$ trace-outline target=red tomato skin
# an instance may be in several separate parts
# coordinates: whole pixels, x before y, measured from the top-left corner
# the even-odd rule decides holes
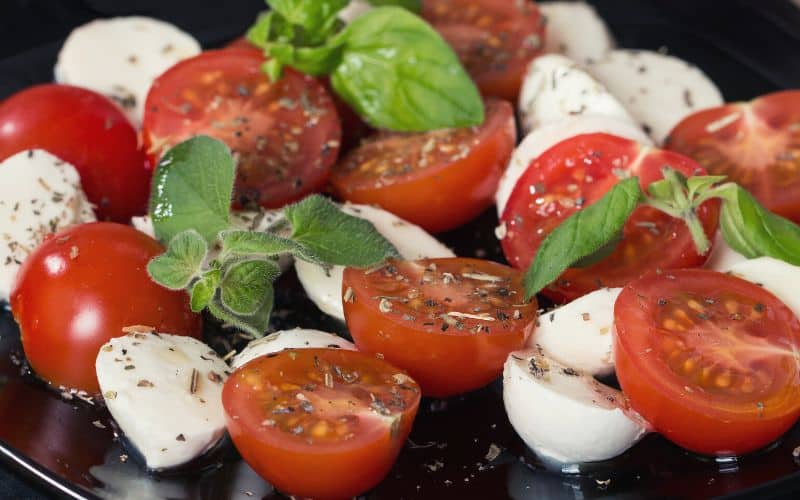
[[[419,383],[426,397],[446,397],[464,393],[483,387],[498,377],[502,372],[504,364],[510,352],[522,349],[535,328],[535,305],[527,323],[512,331],[488,334],[452,334],[426,331],[414,327],[414,322],[403,322],[387,321],[385,314],[365,301],[357,299],[343,302],[347,326],[358,349],[365,352],[378,353],[391,363],[406,370]],[[349,288],[358,289],[355,280],[360,270],[348,267],[344,273],[342,294]]]
[[[770,406],[768,400],[762,416],[755,419],[739,418],[735,415],[702,405],[687,397],[686,389],[667,382],[667,376],[654,377],[644,372],[643,366],[648,364],[648,358],[656,349],[631,349],[621,338],[634,335],[651,336],[658,335],[651,325],[648,330],[638,329],[625,322],[625,318],[644,313],[634,304],[637,299],[637,281],[625,286],[615,305],[614,355],[617,378],[632,407],[657,431],[673,442],[684,448],[700,454],[724,456],[741,455],[763,448],[777,439],[792,427],[800,417],[800,383],[796,382],[787,395],[791,408],[782,408],[776,413]],[[775,314],[793,330],[794,346],[800,346],[800,323],[794,313],[778,299],[759,286],[731,276],[707,270],[690,269],[670,272],[679,282],[688,273],[695,273],[703,279],[711,280],[720,275],[741,282],[738,288],[771,297],[766,299],[781,304]],[[641,278],[640,281],[651,280],[658,274],[652,273]],[[749,413],[753,414],[753,408],[748,408]]]
[[[127,223],[132,216],[145,213],[152,172],[146,168],[143,155],[139,149],[137,133],[122,112],[107,98],[89,90],[61,84],[43,84],[23,90],[0,103],[0,161],[21,151],[37,148],[43,149],[76,167],[88,199],[95,205],[98,218]]]
[[[20,327],[22,343],[27,359],[36,373],[52,385],[84,390],[91,394],[99,392],[95,371],[95,361],[99,348],[111,338],[123,335],[122,328],[137,325],[151,326],[160,332],[199,338],[201,333],[201,317],[190,312],[187,293],[167,290],[151,280],[146,271],[146,265],[154,257],[163,252],[163,247],[155,240],[131,227],[113,223],[99,222],[75,226],[48,239],[34,251],[24,263],[17,277],[10,300],[13,315]]]
[[[416,416],[420,400],[418,386],[416,400],[404,412],[395,432],[383,432],[378,436],[374,433],[366,439],[358,435],[351,440],[332,444],[322,442],[317,446],[309,444],[299,444],[286,437],[272,435],[271,439],[249,429],[246,407],[259,404],[243,397],[237,386],[237,376],[249,369],[266,370],[264,356],[253,360],[233,373],[224,386],[222,395],[227,429],[235,446],[244,459],[257,473],[280,491],[304,498],[335,499],[353,498],[376,486],[389,473],[406,441]],[[353,356],[367,358],[371,356],[353,351]],[[317,352],[324,349],[300,349]]]
[[[797,174],[800,163],[800,130],[795,125],[800,119],[800,90],[786,90],[763,95],[749,102],[731,103],[698,111],[685,118],[673,128],[665,142],[666,148],[694,158],[713,175],[727,175],[730,181],[737,182],[748,190],[768,209],[795,222],[800,222],[800,178]]]
[[[237,176],[232,207],[240,209],[256,204],[266,208],[279,208],[324,188],[332,166],[337,159],[341,140],[341,124],[333,101],[323,86],[314,78],[286,67],[280,80],[272,83],[261,69],[264,59],[263,53],[255,47],[238,46],[208,51],[178,63],[156,79],[147,97],[142,134],[144,147],[150,162],[155,165],[167,148],[197,135],[208,135],[224,142],[238,154]],[[303,99],[309,100],[312,111],[304,111]]]
[[[376,205],[422,227],[430,232],[441,232],[456,228],[473,219],[494,203],[493,197],[516,142],[516,133],[512,106],[504,101],[496,101],[499,108],[490,126],[488,115],[486,126],[495,130],[471,150],[468,157],[444,166],[433,166],[406,179],[399,179],[395,182],[377,186],[373,183],[356,185],[347,182],[346,178],[334,174],[331,180],[334,193],[339,198],[353,203]]]

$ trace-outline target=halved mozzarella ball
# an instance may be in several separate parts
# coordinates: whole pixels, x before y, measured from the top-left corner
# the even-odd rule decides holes
[[[628,110],[653,138],[657,144],[662,144],[673,127],[684,118],[697,110],[723,104],[723,98],[718,88],[699,68],[681,59],[652,51],[620,49],[609,52],[605,57],[587,65],[587,71],[605,86]]]
[[[613,322],[614,304],[622,288],[606,288],[597,290],[540,316],[538,324],[528,342],[528,347],[540,346],[546,355],[563,364],[592,375],[607,375],[613,373],[614,369],[612,328]]]
[[[503,380],[503,398],[508,417],[515,430],[533,452],[548,459],[563,463],[580,463],[606,460],[622,454],[640,439],[647,431],[640,419],[628,406],[625,397],[621,392],[602,384],[590,376],[561,364],[543,355],[540,350],[512,352],[505,365]]]
[[[279,225],[283,224],[286,220],[282,210],[262,210],[260,211],[244,211],[232,212],[230,218],[232,227],[237,229],[260,232],[265,232],[273,230]],[[155,233],[152,220],[149,215],[132,217],[131,224],[134,228],[154,238],[155,238]],[[288,269],[292,262],[292,256],[288,254],[279,256],[278,263],[281,270],[283,273]],[[214,258],[217,254],[214,252],[210,252],[209,259]]]
[[[46,237],[72,225],[96,220],[92,207],[81,187],[79,175],[75,167],[45,151],[36,149],[20,152],[0,162],[0,300],[8,300],[19,268],[28,256]]]
[[[713,270],[723,272],[728,271],[734,265],[748,260],[747,257],[732,249],[724,239],[721,232],[717,231],[710,255],[704,267]]]
[[[606,116],[579,115],[567,117],[561,120],[542,125],[529,133],[514,151],[499,184],[495,197],[498,215],[501,216],[508,200],[518,180],[536,158],[556,144],[577,135],[592,133],[605,133],[631,139],[646,145],[653,143],[640,127],[633,122]]]
[[[372,9],[372,5],[366,0],[351,0],[338,14],[339,19],[349,24],[350,23],[363,14]]]
[[[582,64],[588,61],[597,59],[613,48],[615,44],[612,36],[606,24],[591,5],[581,2],[556,1],[539,3],[540,8],[546,19],[546,37],[545,52],[562,54]]]
[[[380,208],[365,205],[345,204],[341,209],[346,213],[369,221],[390,242],[395,246],[402,257],[409,260],[415,260],[423,258],[454,257],[454,253],[423,229],[418,226],[399,218],[393,214]],[[344,322],[344,315],[342,301],[342,284],[343,266],[322,266],[297,259],[294,264],[298,277],[308,296],[323,312]]]
[[[354,344],[334,334],[312,329],[297,328],[275,332],[262,338],[251,341],[231,362],[232,368],[239,368],[254,359],[269,354],[279,352],[285,349],[294,348],[339,348],[349,350],[357,350]]]
[[[771,257],[761,257],[738,262],[728,267],[727,271],[734,275],[762,286],[786,304],[800,318],[800,293],[798,293],[798,284],[800,284],[800,267]]]
[[[96,370],[101,391],[109,411],[127,438],[143,456],[148,468],[159,469],[177,466],[188,462],[212,448],[225,434],[225,420],[221,397],[223,385],[228,373],[228,366],[205,344],[190,337],[153,333],[130,333],[107,342],[99,351],[96,362]]]
[[[633,123],[633,119],[617,98],[592,76],[578,66],[573,60],[558,54],[548,54],[538,57],[530,64],[523,81],[519,99],[519,110],[523,129],[528,132],[548,123],[559,121],[571,116],[584,115],[593,115],[606,116]]]
[[[73,30],[61,48],[55,68],[55,78],[58,82],[87,88],[108,96],[120,105],[137,128],[141,125],[146,97],[154,79],[179,61],[199,54],[201,50],[200,44],[192,36],[169,23],[151,18],[134,16],[95,20]]]

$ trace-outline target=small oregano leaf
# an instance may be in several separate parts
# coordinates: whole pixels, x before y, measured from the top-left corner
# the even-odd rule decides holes
[[[698,195],[700,195],[715,185],[725,180],[727,176],[721,175],[716,176],[692,176],[687,179],[688,196],[691,201]]]
[[[748,192],[739,185],[731,183],[716,189],[723,200],[720,215],[720,228],[725,241],[736,251],[749,258],[767,256],[779,259],[794,265],[800,265],[800,227],[789,220],[772,213],[765,208]]]
[[[318,258],[306,250],[304,246],[290,239],[279,236],[273,233],[245,231],[240,230],[223,231],[220,235],[222,246],[220,258],[225,259],[230,256],[247,257],[270,257],[288,253],[309,261],[318,262]]]
[[[149,209],[157,238],[163,242],[168,242],[177,234],[190,229],[196,230],[208,243],[215,241],[218,233],[229,226],[229,217],[235,174],[235,163],[227,146],[222,142],[206,136],[197,136],[181,143],[166,152],[160,161],[153,177]]]
[[[328,264],[356,267],[368,267],[392,257],[399,257],[399,253],[393,245],[381,235],[370,222],[345,213],[325,197],[318,195],[312,195],[299,202],[284,208],[284,212],[292,227],[291,239],[306,248],[306,253],[316,257],[318,261]],[[297,256],[303,258],[302,254]]]
[[[214,269],[207,272],[198,280],[194,284],[191,289],[190,296],[190,305],[193,312],[198,313],[205,309],[213,298],[219,285],[221,278],[221,273],[219,269]]]
[[[279,276],[280,271],[276,264],[267,260],[243,260],[230,265],[223,275],[220,285],[221,291],[221,301],[225,308],[237,315],[244,316],[250,316],[256,313],[264,303],[266,296],[272,288],[272,282]]]
[[[196,230],[190,229],[178,234],[173,237],[164,253],[152,259],[147,266],[147,272],[153,280],[166,288],[173,290],[181,290],[186,288],[193,279],[201,273],[203,264],[208,252],[208,246],[204,238]]]
[[[581,259],[595,253],[620,233],[631,213],[639,206],[642,196],[638,178],[632,177],[621,181],[596,202],[575,213],[565,220],[548,235],[542,243],[524,277],[524,283],[527,300],[554,281],[568,268]]]
[[[274,303],[274,290],[272,284],[270,283],[266,292],[263,303],[255,314],[248,316],[239,315],[226,308],[222,302],[221,297],[217,296],[208,304],[208,308],[212,315],[236,328],[237,328],[258,338],[263,337],[269,326],[269,321]]]

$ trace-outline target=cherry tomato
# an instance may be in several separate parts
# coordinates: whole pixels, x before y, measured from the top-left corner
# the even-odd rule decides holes
[[[286,350],[254,359],[233,373],[226,382],[222,395],[228,430],[235,445],[246,462],[260,475],[281,491],[304,498],[351,498],[377,485],[390,470],[409,433],[420,402],[420,387],[402,371],[375,357],[354,351],[330,349],[305,348]]]
[[[737,182],[754,194],[768,209],[800,223],[800,90],[790,90],[765,95],[750,102],[729,104],[696,112],[679,123],[667,138],[665,147],[694,158],[712,174],[727,175],[731,181]]]
[[[776,297],[758,285],[733,276],[708,270],[691,269],[650,274],[627,285],[617,300],[614,313],[616,333],[614,347],[617,377],[632,406],[659,432],[680,446],[699,453],[713,455],[738,455],[761,448],[776,439],[793,425],[800,416],[800,370],[797,359],[800,342],[800,322],[791,310]]]
[[[442,36],[453,48],[483,94],[498,97],[515,102],[528,64],[542,50],[545,32],[545,20],[534,2],[509,0],[424,0],[422,15]]]
[[[445,258],[414,261],[391,261],[378,270],[346,268],[343,281],[343,305],[348,328],[359,350],[382,355],[386,360],[408,371],[421,385],[426,396],[444,397],[480,388],[498,377],[509,353],[522,348],[534,327],[537,314],[536,300],[525,303],[521,274],[509,267],[487,261],[462,258]]]
[[[122,112],[106,97],[86,89],[64,85],[48,84],[32,87],[15,94],[0,104],[0,161],[21,151],[37,148],[44,149],[76,167],[88,199],[95,205],[98,218],[128,223],[132,215],[140,215],[145,212],[152,172],[146,168],[143,156],[138,147],[137,133]]]
[[[280,80],[273,84],[261,70],[264,60],[260,50],[229,48],[204,53],[178,63],[157,79],[148,95],[143,123],[143,140],[148,153],[154,161],[169,147],[197,135],[207,135],[223,141],[235,152],[238,164],[234,198],[234,205],[240,208],[268,207],[277,208],[322,188],[337,157],[341,133],[339,120],[332,100],[323,87],[313,78],[286,67]]]
[[[170,291],[153,282],[147,274],[146,265],[154,257],[163,252],[161,245],[155,240],[131,227],[112,223],[92,223],[75,226],[48,239],[33,252],[24,263],[17,277],[10,301],[13,315],[20,327],[23,347],[27,358],[36,373],[51,384],[95,393],[99,391],[95,370],[95,361],[99,348],[111,338],[122,335],[125,327],[143,325],[155,328],[159,332],[200,337],[201,318],[190,311],[187,294],[181,291]]]
[[[516,184],[501,218],[501,243],[505,256],[512,265],[521,269],[527,268],[546,236],[572,214],[602,197],[621,177],[638,176],[643,190],[651,183],[662,178],[661,169],[667,165],[687,176],[705,173],[693,160],[675,153],[643,146],[630,140],[606,134],[598,133],[580,135],[557,144],[534,160]],[[701,266],[708,255],[699,255],[685,223],[651,207],[638,207],[624,226],[622,241],[608,257],[587,267],[569,269],[554,283],[542,292],[558,302],[569,301],[602,287],[619,287],[651,270]],[[697,213],[708,237],[712,240],[717,227],[718,203],[712,201],[702,205]]]
[[[493,203],[493,196],[513,149],[516,137],[512,107],[506,101],[488,100],[486,107],[486,120],[481,127],[441,130],[414,134],[380,132],[347,155],[335,168],[331,180],[337,197],[356,203],[377,205],[432,232],[443,231],[457,227],[474,218]]]

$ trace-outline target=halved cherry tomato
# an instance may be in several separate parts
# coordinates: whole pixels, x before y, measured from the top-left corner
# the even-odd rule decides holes
[[[632,406],[659,432],[682,447],[699,453],[713,455],[738,455],[766,446],[790,428],[800,416],[800,369],[797,361],[800,348],[800,322],[793,312],[776,297],[758,285],[730,275],[706,270],[691,269],[650,274],[625,286],[615,305],[615,354],[617,377]]]
[[[501,0],[424,0],[422,14],[453,48],[484,95],[500,97],[507,100],[516,101],[526,67],[533,58],[540,53],[544,45],[545,21],[535,3],[531,1]]]
[[[666,141],[665,147],[694,158],[712,174],[726,175],[753,193],[756,198],[769,209],[796,222],[800,222],[800,90],[790,90],[765,95],[750,102],[729,104],[696,112],[683,120],[673,129]]]
[[[488,100],[486,104],[486,120],[480,127],[442,130],[413,134],[381,132],[347,155],[334,169],[331,181],[337,197],[356,203],[377,205],[432,232],[448,230],[459,226],[475,217],[492,204],[494,193],[513,149],[516,137],[512,106],[506,102],[498,100]]]
[[[90,201],[95,204],[98,218],[128,223],[133,215],[145,213],[152,172],[145,167],[144,157],[138,147],[137,133],[119,108],[105,97],[89,90],[65,85],[46,84],[29,88],[12,96],[0,104],[0,161],[18,152],[35,148],[41,148],[75,166],[80,175],[82,187]]]
[[[606,134],[599,133],[580,135],[557,144],[533,161],[514,188],[501,219],[502,248],[507,259],[514,267],[526,269],[546,236],[572,214],[602,197],[621,177],[638,176],[643,189],[651,183],[662,178],[662,168],[667,165],[688,176],[705,173],[695,161],[678,154],[644,146],[630,140]],[[685,223],[650,207],[638,207],[624,226],[622,241],[608,257],[587,267],[569,269],[542,293],[558,301],[569,301],[602,287],[619,287],[651,270],[701,266],[708,255],[699,255]],[[710,240],[717,228],[718,208],[717,202],[707,202],[700,207],[697,213]]]
[[[286,68],[280,80],[272,83],[262,71],[263,56],[258,49],[230,48],[206,52],[176,64],[155,81],[147,98],[143,126],[144,145],[154,161],[168,148],[196,135],[207,135],[224,141],[235,153],[238,162],[234,204],[240,208],[259,206],[277,208],[322,188],[338,153],[341,133],[339,121],[332,99],[315,79]]]
[[[17,277],[10,301],[13,315],[20,327],[22,344],[27,358],[36,373],[51,384],[95,393],[99,391],[95,368],[95,360],[100,347],[110,339],[124,334],[122,329],[129,326],[144,325],[155,328],[158,332],[199,337],[201,333],[201,318],[190,311],[187,294],[181,291],[170,291],[153,282],[147,274],[146,265],[154,257],[163,252],[163,247],[155,240],[129,226],[111,223],[92,223],[72,227],[48,239],[33,252],[24,263]]]
[[[248,464],[261,476],[283,492],[302,497],[339,499],[354,497],[377,485],[388,473],[408,436],[420,402],[420,387],[406,374],[381,359],[356,351],[306,348],[286,350],[254,359],[233,373],[226,382],[222,396],[228,430],[237,449]]]
[[[413,261],[390,261],[378,270],[346,268],[343,281],[343,305],[348,328],[359,350],[382,355],[386,360],[408,371],[421,385],[426,396],[444,397],[480,388],[493,380],[501,373],[508,354],[521,348],[534,328],[537,312],[536,300],[525,302],[521,274],[512,268],[489,261],[461,258],[444,258]]]

